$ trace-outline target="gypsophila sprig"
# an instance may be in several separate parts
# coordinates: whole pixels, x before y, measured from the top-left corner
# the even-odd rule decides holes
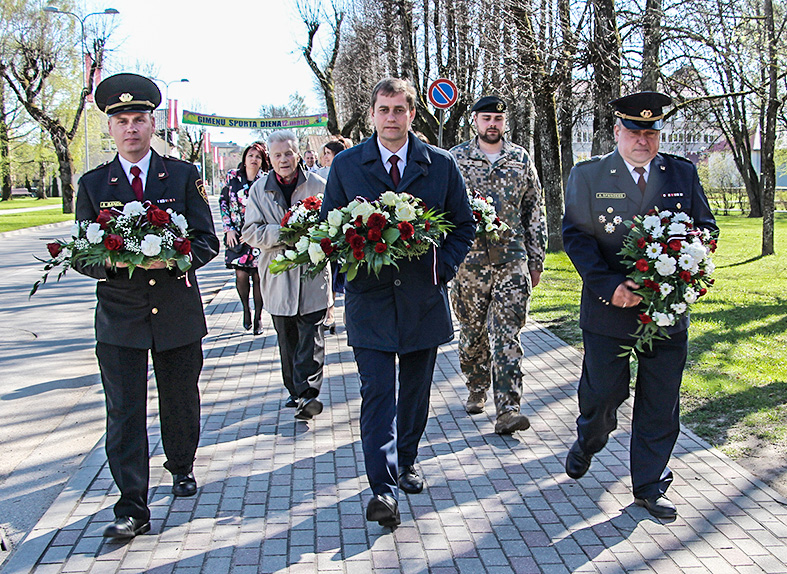
[[[319,223],[319,216],[322,203],[323,194],[319,194],[315,196],[311,196],[297,202],[285,215],[281,221],[281,228],[279,233],[279,237],[282,242],[292,245],[296,243],[300,238],[307,234],[312,227]]]
[[[331,210],[325,220],[314,226],[296,242],[294,248],[274,258],[268,269],[275,275],[302,265],[307,265],[306,277],[314,277],[330,262],[337,264],[350,281],[355,278],[360,268],[365,265],[377,275],[385,264],[397,266],[396,261],[401,259],[419,257],[433,247],[439,246],[445,234],[455,227],[444,215],[428,208],[422,200],[409,194],[387,191],[373,202],[359,196],[345,207]]]
[[[48,243],[49,259],[35,258],[44,263],[44,276],[32,286],[31,297],[47,279],[50,272],[59,266],[58,281],[77,262],[89,265],[110,263],[113,267],[120,263],[127,265],[130,277],[136,267],[145,267],[157,261],[165,261],[169,269],[176,266],[185,273],[191,266],[191,243],[188,237],[188,223],[185,217],[171,209],[163,210],[148,202],[133,201],[124,205],[122,210],[115,208],[101,210],[95,221],[78,221],[71,227],[71,240],[58,240]]]
[[[472,190],[468,189],[468,196],[473,215],[476,222],[476,237],[486,237],[494,242],[500,240],[500,234],[508,230],[509,226],[498,217],[492,197],[487,196],[476,190]]]
[[[703,296],[715,281],[711,276],[715,268],[710,255],[716,250],[716,235],[705,229],[697,229],[691,217],[684,213],[653,209],[646,214],[635,216],[633,220],[623,222],[630,230],[619,253],[623,258],[623,263],[632,270],[627,277],[642,287],[635,292],[643,298],[639,306],[638,327],[634,335],[638,339],[633,347],[624,347],[624,354],[634,349],[641,351],[651,350],[654,340],[668,338],[667,328],[674,325],[689,312],[690,306]]]

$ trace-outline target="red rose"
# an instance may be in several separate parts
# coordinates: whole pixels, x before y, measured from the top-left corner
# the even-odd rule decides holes
[[[282,227],[287,226],[288,222],[292,215],[292,211],[288,211],[284,216],[281,221],[281,225]]]
[[[699,296],[703,296],[707,293],[707,289],[705,288],[701,288],[699,291]]]
[[[123,246],[124,242],[122,236],[115,234],[109,234],[104,240],[104,245],[108,250],[113,251],[119,251]]]
[[[686,283],[690,283],[692,279],[691,274],[691,273],[685,270],[679,273],[679,277]]]
[[[365,244],[364,238],[360,235],[356,235],[352,237],[350,241],[350,245],[353,251],[358,251],[362,250]]]
[[[681,241],[677,239],[672,239],[674,240],[670,240],[668,244],[671,249],[677,252],[679,252],[681,248]]]
[[[369,217],[367,221],[367,226],[371,229],[376,229],[381,231],[384,227],[386,225],[387,221],[383,215],[379,213],[372,213]]]
[[[359,261],[364,259],[364,254],[363,250],[354,250],[353,253],[354,258]]]
[[[648,315],[644,313],[640,313],[638,318],[639,318],[640,323],[645,324],[652,322],[652,318]]]
[[[368,235],[368,239],[371,241],[380,241],[382,234],[381,235],[381,230],[377,228],[370,228],[367,235]]]
[[[191,243],[189,239],[181,237],[179,237],[174,240],[173,245],[177,252],[184,255],[188,255],[191,251]]]
[[[349,228],[345,233],[345,241],[349,243],[351,242],[352,238],[356,236],[358,234],[357,233],[354,228]]]
[[[649,265],[646,259],[639,259],[635,264],[636,269],[642,272],[644,272],[648,270],[649,269]]]
[[[328,237],[321,239],[320,244],[321,248],[326,255],[330,255],[334,251],[334,247],[331,240]]]
[[[401,237],[403,240],[407,240],[413,237],[415,231],[413,225],[409,222],[400,222],[397,226],[400,232]]]
[[[155,226],[162,227],[168,223],[169,223],[171,219],[169,213],[163,210],[153,206],[147,211],[147,218],[148,222]]]
[[[375,246],[375,252],[378,253],[382,253],[386,251],[388,247],[385,243],[381,242],[378,242]]]
[[[715,252],[717,247],[717,243],[716,240],[711,240],[709,243],[711,252]]]
[[[636,243],[638,248],[641,249],[645,248],[647,244],[646,240],[643,238],[638,238]]]
[[[100,224],[101,229],[107,229],[108,225],[111,220],[113,216],[110,210],[104,210],[100,211],[96,220],[96,222]]]
[[[61,253],[62,249],[62,244],[55,242],[51,242],[46,245],[51,257],[57,257]]]

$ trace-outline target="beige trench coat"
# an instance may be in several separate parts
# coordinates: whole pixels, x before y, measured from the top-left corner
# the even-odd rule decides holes
[[[303,315],[325,309],[334,303],[330,277],[330,265],[326,267],[320,275],[311,279],[301,279],[304,270],[300,267],[278,275],[271,274],[267,269],[272,259],[291,247],[279,241],[280,222],[288,210],[285,199],[276,182],[272,171],[256,181],[251,188],[245,215],[245,221],[241,239],[253,247],[260,247],[261,253],[258,262],[264,309],[272,315],[285,316]],[[292,205],[308,197],[323,193],[326,181],[315,174],[301,171],[299,175],[299,183],[292,195]]]

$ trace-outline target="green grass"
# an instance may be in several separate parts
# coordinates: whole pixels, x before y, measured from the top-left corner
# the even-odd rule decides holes
[[[33,198],[15,198],[5,201],[0,201],[0,211],[4,210],[13,209],[36,207],[50,206],[55,207],[62,206],[62,198],[48,198],[40,200]]]
[[[705,439],[721,447],[732,456],[747,455],[758,441],[778,444],[787,447],[787,296],[784,292],[784,281],[787,275],[787,217],[779,213],[776,220],[776,256],[760,257],[762,220],[735,216],[718,217],[721,234],[718,250],[714,257],[716,284],[692,310],[688,363],[682,387],[682,420]],[[531,306],[531,316],[570,344],[581,347],[581,333],[578,326],[578,317],[581,282],[566,254],[548,254],[541,285],[536,288]]]
[[[30,212],[7,214],[0,213],[0,232],[4,232],[9,231],[64,221],[72,221],[74,218],[74,214],[64,214],[58,209]]]

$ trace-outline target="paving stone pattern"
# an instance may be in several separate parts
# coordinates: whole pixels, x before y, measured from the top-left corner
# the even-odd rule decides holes
[[[152,385],[150,415],[152,532],[124,544],[102,539],[102,528],[113,518],[112,507],[117,494],[107,466],[102,444],[98,444],[55,502],[5,566],[3,573],[217,573],[394,573],[475,574],[592,572],[721,573],[787,573],[787,500],[687,430],[681,434],[672,462],[676,477],[669,494],[680,510],[678,519],[663,523],[632,503],[628,465],[630,400],[620,413],[620,428],[580,482],[569,479],[563,471],[564,456],[573,440],[580,353],[535,324],[522,333],[526,348],[524,412],[531,418],[532,428],[508,438],[494,434],[493,407],[482,415],[468,416],[463,407],[466,394],[454,343],[441,347],[431,397],[431,414],[417,461],[428,486],[421,495],[401,495],[402,525],[393,532],[363,518],[369,496],[358,426],[360,407],[359,380],[343,328],[327,338],[327,373],[321,396],[327,409],[311,423],[296,421],[285,402],[274,330],[266,314],[263,337],[242,332],[240,309],[232,281],[227,283],[207,307],[210,334],[204,344],[206,359],[201,381],[203,428],[195,469],[200,488],[197,497],[172,500],[170,475],[165,471]]]

